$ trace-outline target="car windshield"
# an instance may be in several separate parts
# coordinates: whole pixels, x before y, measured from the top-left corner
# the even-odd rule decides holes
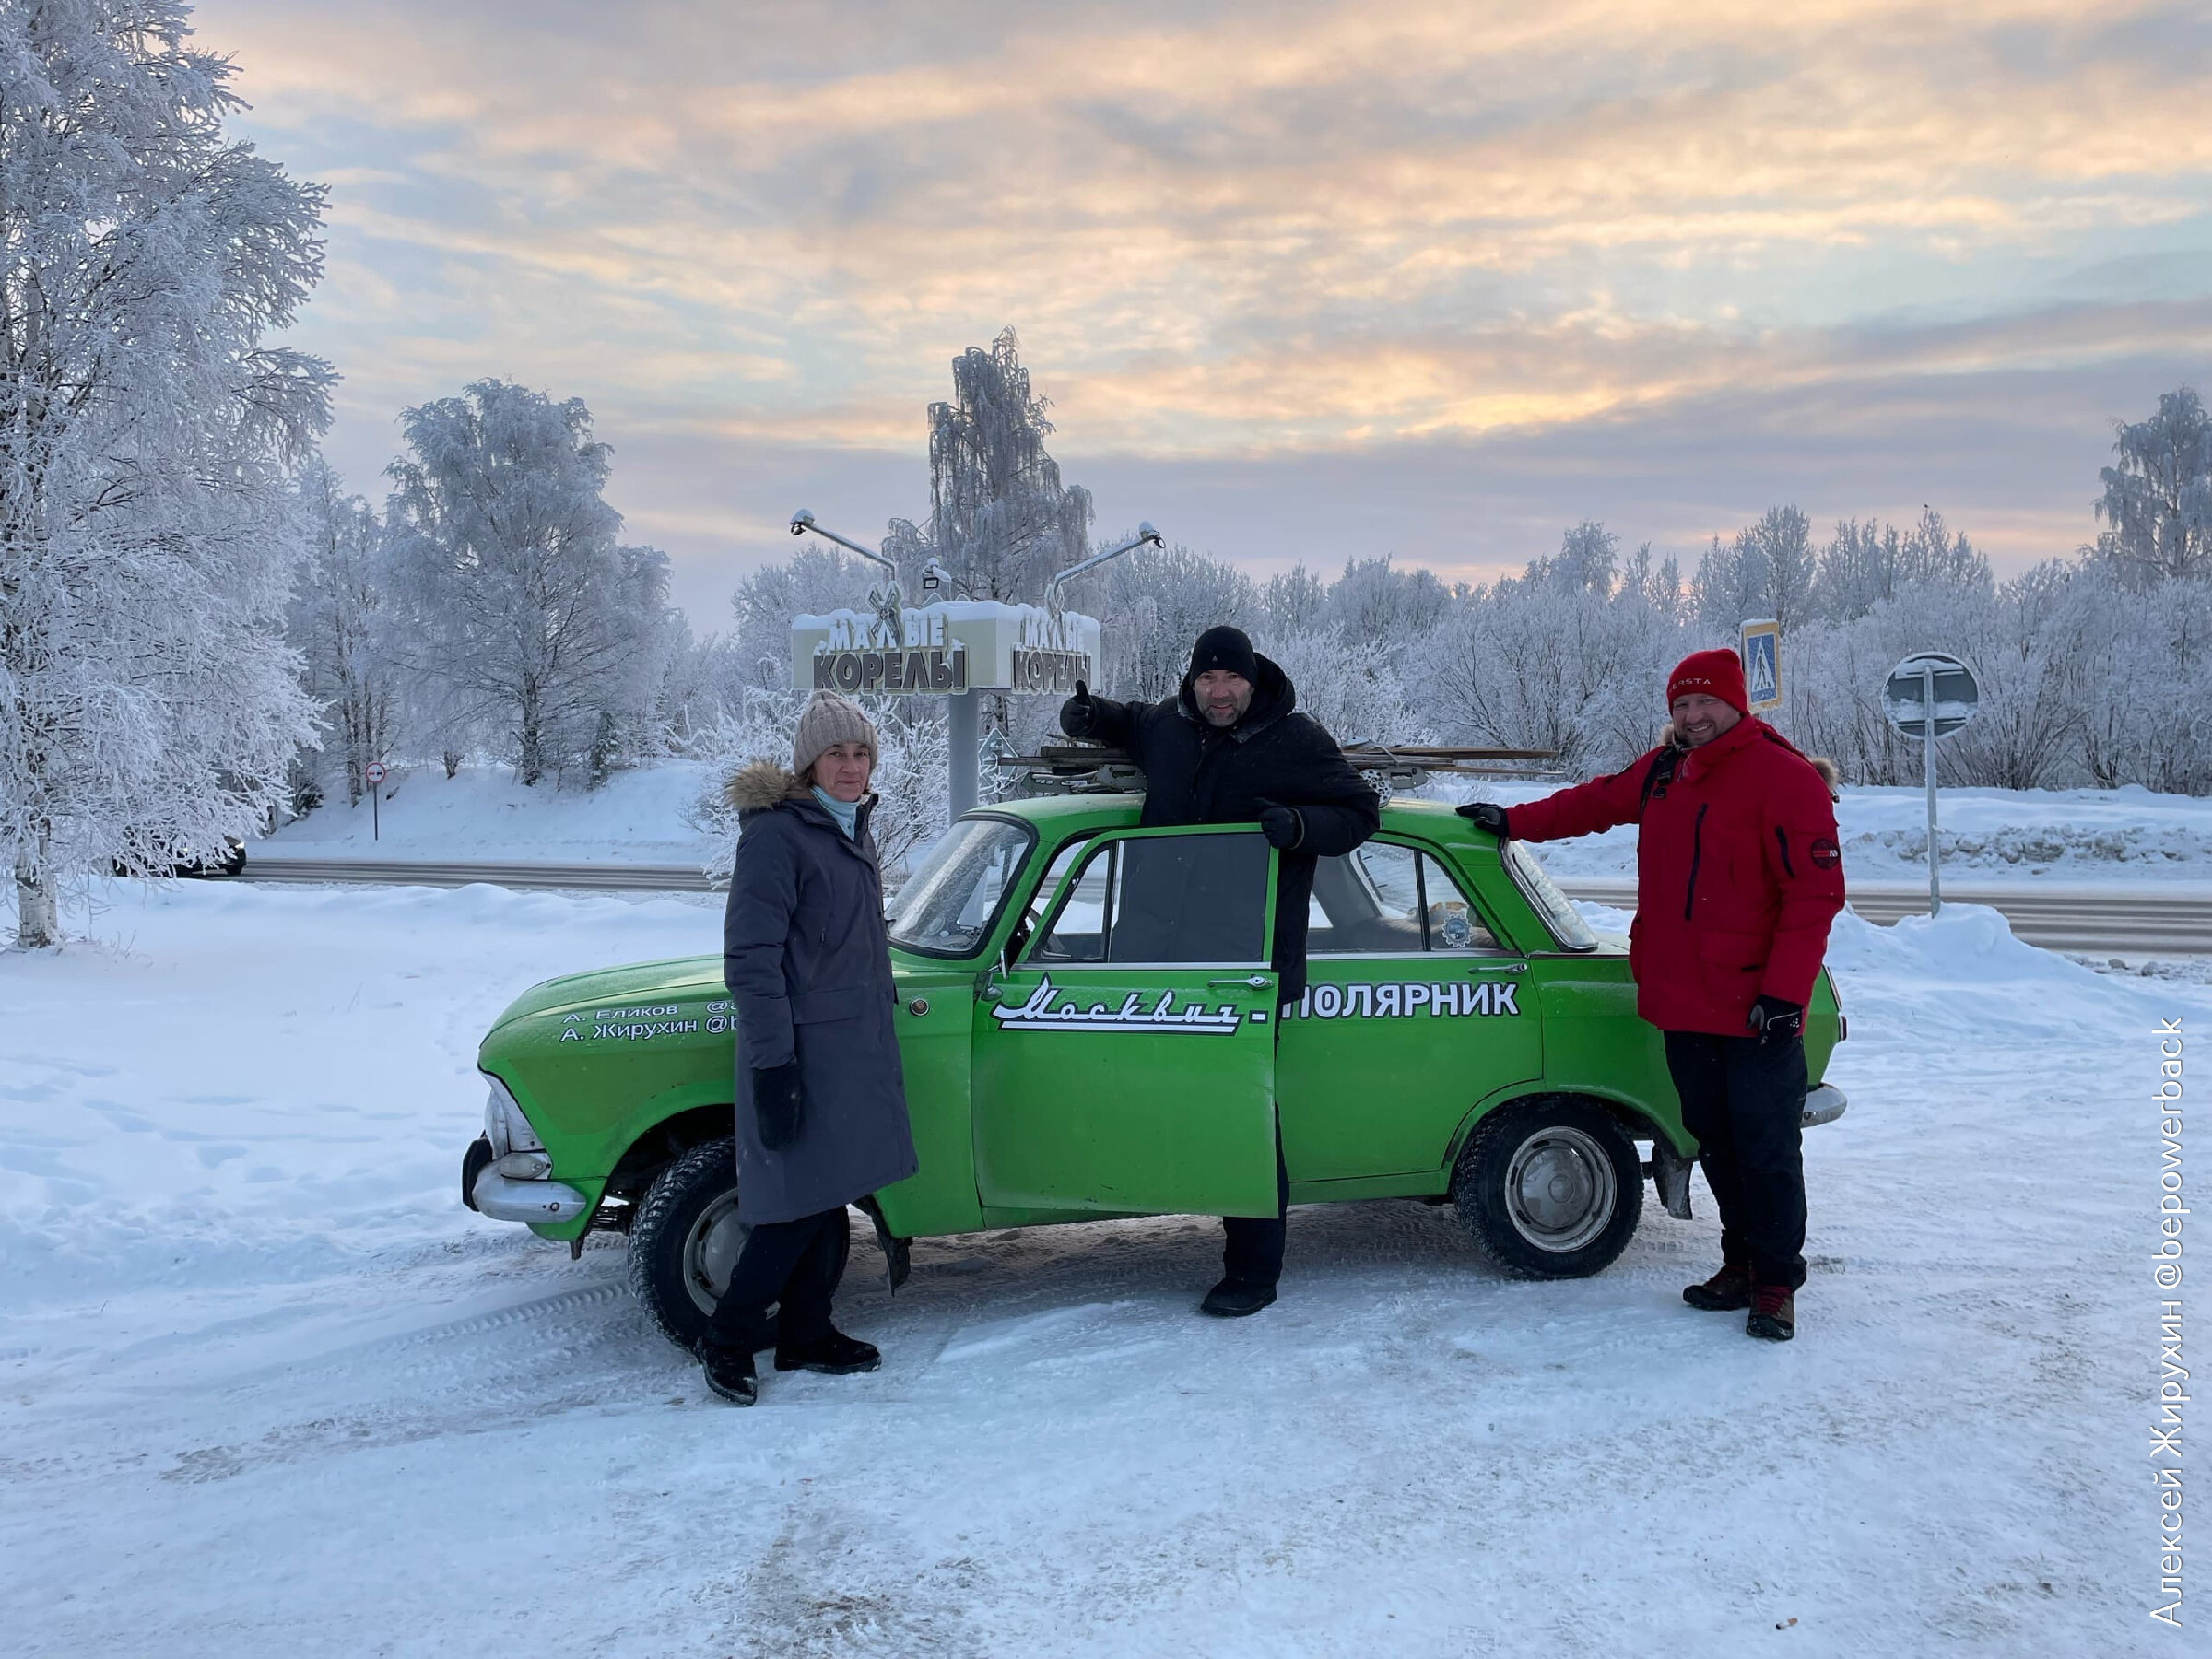
[[[1581,952],[1597,949],[1599,941],[1579,912],[1522,842],[1508,841],[1500,845],[1500,859],[1515,883],[1563,949]]]
[[[1023,865],[1034,838],[1028,827],[1006,818],[978,818],[959,819],[936,843],[886,908],[890,943],[902,949],[925,955],[955,957],[970,956],[992,929],[1005,898]]]

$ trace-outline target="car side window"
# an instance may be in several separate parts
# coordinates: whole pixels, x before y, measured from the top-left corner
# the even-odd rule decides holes
[[[1232,833],[1111,840],[1093,848],[1079,868],[1065,900],[1030,955],[1034,961],[1072,963],[1260,965],[1264,962],[1270,853],[1265,839],[1255,834]]]
[[[1403,954],[1446,950],[1499,951],[1501,947],[1444,866],[1431,855],[1392,842],[1369,841],[1349,854],[1317,860],[1309,921],[1308,955]]]
[[[1068,841],[1055,853],[1029,900],[1021,918],[1010,934],[1006,954],[1009,961],[1018,959],[1024,946],[1034,934],[1063,877],[1077,857],[1092,843],[1088,838],[1079,837]]]

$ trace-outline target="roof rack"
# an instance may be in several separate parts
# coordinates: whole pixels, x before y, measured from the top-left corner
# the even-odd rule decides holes
[[[1483,779],[1554,778],[1563,774],[1535,763],[1556,759],[1556,750],[1357,744],[1344,746],[1343,753],[1354,769],[1402,788],[1419,788],[1439,773]],[[1041,745],[1035,755],[1002,754],[996,760],[1003,773],[1017,774],[1032,793],[1053,794],[1143,791],[1143,773],[1125,751],[1096,745]]]

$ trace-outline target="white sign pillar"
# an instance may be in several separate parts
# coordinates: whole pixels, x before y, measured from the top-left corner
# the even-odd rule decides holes
[[[972,688],[948,696],[948,806],[950,818],[956,819],[977,805],[979,791],[979,735],[978,692]]]

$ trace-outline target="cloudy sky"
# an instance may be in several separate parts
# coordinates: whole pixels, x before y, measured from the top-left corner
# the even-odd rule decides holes
[[[612,497],[637,538],[669,548],[694,621],[718,627],[734,577],[789,545],[781,526],[797,505],[865,535],[926,509],[924,406],[949,391],[948,359],[1011,324],[1053,414],[1064,476],[1094,490],[1101,535],[1140,519],[1255,571],[1380,553],[1471,578],[1518,566],[1583,516],[1684,555],[1783,500],[1814,515],[1911,517],[1933,501],[2009,569],[2083,542],[2114,419],[2147,414],[2159,391],[2212,375],[2212,18],[2204,8],[2064,0],[1687,0],[1676,5],[1169,4],[709,4],[704,0],[202,0],[200,41],[238,59],[248,136],[331,193],[328,277],[295,337],[346,374],[330,453],[354,488],[380,500],[400,408],[492,375],[587,399],[617,456]]]

